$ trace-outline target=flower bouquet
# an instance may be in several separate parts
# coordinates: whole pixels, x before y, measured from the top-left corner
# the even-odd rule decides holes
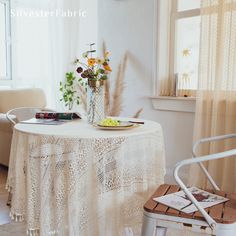
[[[109,52],[104,52],[103,57],[94,57],[95,50],[93,50],[94,43],[90,45],[90,50],[83,53],[83,61],[76,59],[74,64],[78,65],[76,71],[80,76],[79,80],[80,82],[86,79],[87,83],[87,118],[89,123],[96,123],[104,119],[105,116],[104,111],[104,81],[108,79],[108,74],[112,71],[109,62]]]

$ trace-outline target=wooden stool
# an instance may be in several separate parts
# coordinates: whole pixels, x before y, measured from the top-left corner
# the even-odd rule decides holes
[[[206,209],[207,213],[215,220],[217,224],[214,230],[209,226],[202,215],[199,211],[191,214],[187,214],[166,206],[157,202],[153,200],[154,197],[158,197],[175,192],[180,191],[180,187],[175,185],[162,184],[156,191],[146,203],[144,206],[144,211],[142,231],[142,236],[153,236],[156,231],[158,236],[165,236],[167,228],[174,229],[186,229],[193,232],[204,233],[204,234],[220,236],[236,236],[236,194],[232,194],[226,193],[222,191],[214,191],[215,194],[229,198],[230,200],[224,203],[216,205]]]

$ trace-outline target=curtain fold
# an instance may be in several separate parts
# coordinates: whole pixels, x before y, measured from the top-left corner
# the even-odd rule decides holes
[[[79,46],[80,20],[78,15],[74,17],[49,17],[49,33],[50,55],[50,60],[51,64],[50,77],[51,96],[52,106],[60,110],[63,110],[63,105],[60,101],[59,82],[65,80],[65,73],[69,71],[74,71],[73,62],[79,54]],[[58,0],[56,1],[49,1],[49,10],[54,11],[59,10],[67,12],[68,10],[73,11],[78,13],[80,9],[80,0]]]
[[[236,62],[236,0],[202,0],[201,15],[201,34],[200,53],[199,76],[199,82],[197,94],[197,98],[194,133],[194,141],[204,137],[214,136],[223,134],[236,133],[236,73],[235,75]],[[236,158],[230,158],[207,162],[205,165],[222,190],[231,191],[236,191]],[[229,139],[224,141],[208,143],[201,146],[198,151],[198,155],[210,154],[236,148],[236,140]],[[211,187],[201,172],[200,167],[195,165],[191,167],[190,184],[205,188]]]
[[[195,96],[195,90],[190,89],[190,78],[187,73],[183,73],[176,68],[178,59],[177,55],[180,49],[178,45],[178,41],[184,40],[182,39],[189,36],[187,34],[192,32],[185,33],[185,34],[178,32],[179,23],[182,18],[178,18],[178,14],[183,10],[178,10],[178,1],[174,0],[159,0],[159,8],[158,15],[159,13],[158,36],[158,63],[157,67],[159,84],[159,96],[176,96],[180,97],[191,96]],[[189,64],[187,67],[189,68]],[[186,29],[187,28],[185,24]]]
[[[171,51],[170,47],[171,33],[171,21],[172,7],[173,1],[169,0],[160,0],[159,3],[159,27],[159,33],[158,38],[159,44],[158,46],[159,56],[158,60],[166,61],[166,63],[158,63],[158,71],[160,84],[159,89],[159,95],[162,96],[173,96],[174,94],[174,90],[173,86],[174,78],[170,77],[170,66],[171,54],[170,56]]]
[[[80,39],[80,17],[79,13],[80,9],[80,0],[35,0],[33,1],[27,0],[12,1],[13,49],[13,67],[14,87],[38,87],[43,88],[47,96],[48,107],[63,111],[64,107],[60,101],[59,82],[65,80],[65,72],[72,70],[72,63],[78,54]],[[69,15],[70,11],[72,13],[76,12],[76,15]]]

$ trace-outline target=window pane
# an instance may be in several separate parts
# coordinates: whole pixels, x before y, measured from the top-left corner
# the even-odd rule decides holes
[[[200,32],[200,16],[195,17],[180,19],[176,22],[176,40],[177,38],[176,45],[176,62],[175,60],[176,69],[175,73],[178,73],[179,87],[183,89],[197,89],[198,69],[199,54]]]
[[[189,10],[193,9],[200,8],[200,4],[201,0],[178,0],[178,11],[182,11]]]
[[[26,85],[42,87],[42,83],[45,81],[49,74],[49,67],[48,69],[50,55],[48,33],[49,35],[49,19],[46,17],[37,17],[21,16],[17,17],[16,24],[16,33],[17,37],[16,48],[16,57],[15,59],[17,63],[17,78],[22,84]],[[20,12],[25,12],[27,16],[35,9],[29,8],[20,7],[16,9]],[[51,42],[53,46],[53,42]]]
[[[4,3],[0,3],[0,77],[6,77],[7,75],[7,71],[6,48],[6,18],[5,14],[6,8]]]

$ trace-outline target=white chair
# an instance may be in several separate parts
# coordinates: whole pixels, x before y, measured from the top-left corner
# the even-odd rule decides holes
[[[24,89],[1,89],[0,92],[0,154],[1,152],[0,159],[0,165],[8,166],[9,162],[10,149],[12,136],[12,123],[7,119],[6,114],[11,109],[19,107],[38,107],[43,109],[47,106],[46,97],[43,89],[35,88],[28,88]]]
[[[32,107],[20,107],[16,108],[9,110],[6,114],[7,119],[14,125],[19,122],[21,121],[30,119],[35,117],[35,114],[38,112],[53,112],[53,110],[49,109],[44,110],[44,109]]]
[[[196,157],[196,149],[200,143],[222,140],[228,138],[235,138],[236,134],[228,134],[230,135],[225,135],[202,139],[197,142],[193,147],[193,156],[194,158],[181,161],[175,166],[174,175],[175,179],[179,186],[165,184],[160,186],[144,206],[144,211],[142,231],[142,236],[153,236],[155,232],[159,236],[166,236],[167,228],[178,229],[186,229],[192,232],[203,233],[208,235],[225,236],[236,236],[236,193],[226,193],[219,190],[219,188],[201,162],[215,160],[223,158],[228,158],[235,157],[236,153],[236,149],[234,149],[214,154]],[[192,164],[194,163],[198,163],[214,189],[212,192],[230,199],[228,202],[220,204],[204,209],[200,205],[180,178],[178,174],[181,167]],[[153,198],[163,196],[167,194],[176,192],[182,189],[198,210],[197,212],[190,214],[184,213],[163,205],[154,201]]]

